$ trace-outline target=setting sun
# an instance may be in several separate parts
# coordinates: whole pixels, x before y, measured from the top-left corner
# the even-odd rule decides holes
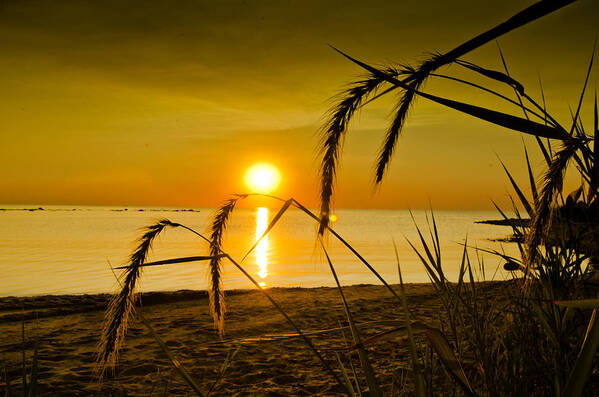
[[[281,178],[279,170],[271,164],[265,163],[256,163],[246,170],[244,179],[246,184],[253,192],[266,194],[275,190],[279,185]]]

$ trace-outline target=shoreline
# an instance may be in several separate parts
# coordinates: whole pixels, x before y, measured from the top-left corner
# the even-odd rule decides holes
[[[83,293],[79,294],[52,294],[21,296],[0,296],[0,324],[8,322],[59,316],[96,311],[103,311],[114,293]],[[141,302],[143,306],[150,306],[202,299],[208,299],[208,290],[198,290],[182,289],[174,290],[141,292]],[[317,287],[272,287],[266,288],[267,291],[332,290],[336,291],[337,287],[325,286]],[[257,293],[261,293],[255,288],[224,290],[225,297]],[[386,290],[383,285],[362,283],[342,286],[344,290],[365,287],[382,287]],[[509,284],[512,280],[477,281],[477,284],[482,285]],[[428,283],[405,283],[404,285],[407,290],[411,288],[426,288],[432,285]],[[399,284],[389,284],[395,291],[399,291]]]
[[[143,292],[141,311],[175,356],[192,375],[203,390],[209,390],[229,352],[238,351],[213,395],[340,395],[337,386],[279,313],[259,290],[227,290],[226,299],[225,334],[221,340],[214,330],[206,291]],[[27,357],[27,366],[31,364],[34,345],[38,348],[39,375],[38,388],[43,395],[63,396],[122,395],[149,395],[153,389],[162,390],[167,384],[170,396],[185,396],[191,391],[172,370],[161,349],[139,320],[131,321],[115,374],[107,376],[101,384],[97,383],[95,359],[108,294],[94,295],[54,295],[24,298],[0,298],[0,359],[6,367],[13,393],[19,393],[23,347]],[[312,288],[271,288],[267,291],[309,337],[329,362],[335,363],[335,352],[347,345],[349,335],[343,306],[336,287]],[[366,337],[393,329],[402,321],[402,311],[385,286],[360,284],[344,287],[344,293],[356,322]],[[383,382],[391,382],[394,371],[409,369],[409,354],[407,344],[399,337],[375,343],[369,350],[375,369]],[[437,327],[442,306],[430,283],[405,284],[407,300],[414,319]],[[505,294],[510,284],[504,281],[491,281],[480,284],[480,292],[495,299]],[[23,321],[23,309],[33,316]],[[25,344],[21,334],[23,324],[25,328]]]

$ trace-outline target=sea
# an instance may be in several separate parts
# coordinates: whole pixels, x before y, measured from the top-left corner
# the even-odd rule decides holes
[[[211,208],[99,207],[0,205],[0,296],[28,296],[54,294],[80,294],[109,293],[118,290],[116,278],[123,270],[113,269],[128,264],[128,260],[145,228],[164,218],[185,225],[206,236],[216,210]],[[332,227],[390,284],[399,283],[398,262],[405,282],[430,282],[422,261],[410,243],[426,258],[417,230],[417,225],[430,246],[431,240],[432,215],[436,223],[444,272],[451,281],[457,279],[465,245],[477,279],[496,280],[511,277],[502,268],[504,261],[496,255],[484,251],[497,251],[517,257],[519,252],[514,244],[498,241],[510,234],[510,228],[476,223],[485,220],[502,218],[496,211],[435,211],[433,215],[427,211],[352,209],[338,209]],[[233,258],[263,287],[315,287],[335,285],[324,251],[317,237],[317,227],[313,219],[297,209],[289,209],[251,253],[246,256],[247,252],[266,229],[277,212],[278,207],[239,208],[233,212],[225,234],[223,249]],[[202,290],[208,287],[207,261],[199,261],[143,268],[138,291],[169,291],[185,289]],[[208,255],[208,243],[186,229],[166,229],[155,241],[148,262],[175,258]],[[357,257],[333,236],[329,235],[324,240],[324,246],[343,285],[381,283]],[[222,270],[224,289],[240,289],[255,288],[249,279],[225,259]]]

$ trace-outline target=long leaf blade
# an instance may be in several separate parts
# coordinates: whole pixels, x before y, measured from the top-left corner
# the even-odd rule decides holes
[[[182,365],[174,356],[162,339],[157,333],[149,321],[147,321],[140,311],[138,314],[142,322],[146,327],[150,333],[161,349],[167,357],[171,365],[175,370],[182,378],[195,392],[199,397],[203,397],[204,395],[199,387],[193,378]]]
[[[465,374],[463,369],[459,361],[456,357],[446,338],[440,330],[433,328],[429,328],[424,332],[427,337],[432,347],[435,351],[448,371],[460,385],[466,394],[471,396],[475,395],[468,379]]]
[[[534,216],[533,215],[533,211],[532,207],[523,193],[517,184],[508,170],[504,163],[500,160],[501,164],[509,179],[522,204],[530,217]]]
[[[509,32],[536,20],[576,1],[577,0],[541,0],[514,15],[505,21],[450,50],[438,58],[436,64],[430,69],[433,71],[444,65],[450,63],[489,42]],[[394,90],[397,86],[387,89],[365,102],[363,106]]]
[[[569,138],[566,131],[534,122],[523,118],[489,109],[444,98],[418,91],[413,88],[409,85],[395,78],[380,70],[351,57],[339,50],[335,49],[337,51],[348,59],[374,74],[383,77],[389,82],[409,91],[414,91],[415,94],[445,106],[488,122],[510,129],[535,136],[561,140]]]
[[[177,258],[145,263],[137,266],[139,267],[158,266],[163,265],[180,263],[184,263],[198,261],[207,261],[211,260],[215,258],[215,256],[193,256],[187,257]],[[120,266],[113,269],[125,269],[129,268],[129,266]],[[220,258],[224,257],[224,255],[216,255]]]
[[[333,229],[327,224],[325,227],[328,231],[356,256],[369,270],[376,276],[392,295],[396,298],[398,302],[401,302],[399,296],[374,267],[350,244],[341,236]],[[292,199],[295,207],[299,209],[313,219],[319,224],[321,224],[321,220],[301,203],[294,199]]]
[[[538,192],[536,187],[535,178],[533,173],[526,146],[524,146],[524,149],[527,166],[528,173],[530,186],[532,195],[533,197],[533,202],[536,206],[536,204],[538,200]],[[541,144],[542,146],[542,141]]]
[[[244,256],[239,263],[242,263],[247,257],[259,244],[266,236],[271,230],[290,206],[294,200],[289,198],[283,205],[277,213],[273,218],[263,233],[256,241]]]
[[[562,394],[562,397],[576,397],[581,396],[585,385],[592,370],[593,366],[593,359],[599,347],[599,322],[597,319],[597,309],[595,309],[592,314],[581,350],[571,373]]]
[[[393,241],[400,283],[401,301],[404,312],[405,320],[409,341],[412,364],[415,377],[415,394],[419,397],[424,397],[426,394],[426,389],[424,376],[420,370],[420,362],[418,358],[417,350],[413,333],[411,326],[410,315],[407,304],[401,269],[397,247]]]
[[[576,113],[573,119],[573,123],[570,132],[571,136],[577,125],[584,96],[592,68],[593,64],[596,47],[596,42],[593,46],[593,51],[590,59],[588,68],[584,83],[579,100],[577,108]]]
[[[335,270],[322,240],[320,238],[320,243],[325,255],[327,262],[334,277],[336,285],[342,299],[354,342],[357,346],[358,353],[363,372],[364,372],[369,388],[370,395],[375,396],[381,396],[382,393],[374,372],[366,352],[361,343],[361,338],[348,305]]]
[[[37,344],[34,347],[30,376],[28,394],[29,397],[38,397],[38,392],[37,385],[39,371],[38,368],[38,349]]]
[[[580,299],[578,300],[566,300],[554,301],[553,303],[559,306],[568,308],[589,309],[599,309],[599,299]]]
[[[354,389],[344,365],[343,364],[340,357],[338,353],[336,353],[336,357],[338,362],[338,364],[341,370],[342,376],[347,386],[347,388],[351,397],[356,397],[356,393],[355,393]]]
[[[365,346],[377,342],[381,342],[387,340],[393,339],[399,337],[404,337],[408,335],[408,329],[407,325],[403,325],[405,326],[396,327],[390,330],[381,332],[371,336],[362,340],[361,344]],[[423,323],[418,321],[413,321],[409,323],[413,333],[420,333],[426,331],[429,327]],[[349,350],[353,350],[358,348],[357,343],[346,348]]]
[[[594,106],[594,126],[593,130],[594,136],[593,159],[594,167],[593,182],[592,187],[596,193],[597,189],[599,186],[599,116],[597,100],[597,93],[595,89]]]

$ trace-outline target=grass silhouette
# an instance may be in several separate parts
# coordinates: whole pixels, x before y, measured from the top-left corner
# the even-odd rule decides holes
[[[443,54],[435,54],[417,66],[405,65],[377,68],[336,50],[368,73],[367,77],[350,85],[340,96],[322,130],[320,145],[320,207],[318,216],[296,200],[263,195],[282,204],[266,229],[239,262],[224,251],[223,243],[227,225],[239,201],[254,195],[242,194],[233,196],[216,211],[208,238],[186,226],[163,220],[147,228],[124,270],[120,292],[114,296],[106,315],[98,359],[102,372],[115,361],[139,294],[135,289],[144,267],[203,260],[208,262],[210,290],[210,309],[216,330],[222,336],[225,325],[225,297],[222,286],[222,261],[227,260],[245,275],[279,312],[346,395],[384,395],[385,390],[371,360],[373,350],[380,341],[394,337],[406,337],[410,347],[411,385],[397,392],[413,392],[418,396],[434,395],[440,391],[445,394],[492,396],[515,395],[548,395],[577,396],[599,392],[594,382],[589,382],[597,368],[593,360],[599,345],[599,331],[597,290],[591,283],[599,257],[596,247],[599,240],[599,118],[595,96],[593,124],[590,135],[585,131],[580,114],[594,59],[593,51],[577,107],[568,129],[547,111],[543,92],[541,102],[532,98],[523,84],[510,74],[503,54],[499,48],[504,71],[489,69],[463,59],[468,53],[511,31],[574,2],[542,0],[504,22]],[[534,136],[547,164],[541,180],[536,180],[525,148],[531,200],[504,166],[516,198],[512,198],[515,219],[497,206],[503,219],[495,223],[512,226],[514,244],[518,245],[520,258],[510,257],[499,251],[482,250],[464,244],[458,279],[452,282],[445,275],[436,220],[432,213],[428,219],[429,239],[414,221],[420,242],[409,242],[424,266],[443,309],[432,324],[412,318],[406,296],[398,257],[399,289],[393,288],[359,252],[330,226],[329,221],[337,168],[341,160],[343,140],[351,120],[361,107],[393,90],[402,90],[395,112],[376,160],[375,183],[381,183],[416,97],[421,97],[492,124]],[[243,261],[284,216],[288,208],[297,208],[318,224],[317,238],[339,292],[353,343],[343,349],[357,353],[361,373],[336,352],[336,362],[321,351],[269,293],[242,266]],[[382,283],[393,298],[393,304],[404,316],[394,329],[364,338],[340,285],[333,262],[322,239],[325,232],[341,242]],[[209,244],[208,255],[145,263],[155,237],[168,227],[187,229]],[[523,117],[438,96],[421,90],[428,78],[448,79],[497,97],[522,111]],[[485,251],[505,260],[504,268],[513,275],[500,299],[485,293],[479,282],[486,279],[484,261],[478,254]],[[437,72],[441,67],[454,64],[491,83],[499,83],[516,98],[469,81]],[[575,163],[582,185],[563,200],[565,174],[571,162]],[[179,372],[198,395],[204,395],[184,373]],[[472,247],[476,251],[477,263],[470,259]],[[516,201],[524,208],[526,215],[521,214]]]

